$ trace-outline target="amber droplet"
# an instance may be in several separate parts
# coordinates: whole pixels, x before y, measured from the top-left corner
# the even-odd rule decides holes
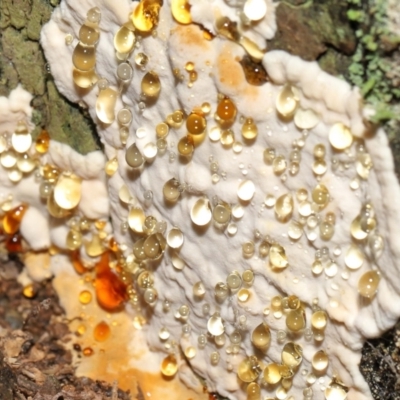
[[[100,90],[97,98],[96,105],[96,114],[100,121],[106,124],[111,124],[115,119],[115,107],[118,96],[118,92],[110,88],[105,88],[107,89]]]
[[[83,43],[79,42],[75,48],[73,52],[72,59],[74,66],[79,70],[84,71],[88,71],[94,68],[96,60],[95,57],[95,46],[89,46],[83,44]]]
[[[98,80],[98,77],[96,73],[94,68],[87,71],[82,71],[75,68],[73,70],[73,75],[72,73],[74,83],[79,87],[85,89],[92,87]]]
[[[187,24],[191,24],[192,20],[190,12],[190,5],[188,1],[189,0],[172,0],[171,3],[171,11],[174,18],[178,23],[186,25]]]
[[[144,162],[144,159],[135,142],[132,145],[127,148],[125,155],[125,159],[128,165],[133,168],[138,168],[142,166]]]
[[[93,349],[89,347],[87,347],[82,350],[83,355],[87,357],[93,355],[94,353]]]
[[[236,118],[237,110],[235,104],[228,98],[223,98],[219,103],[217,107],[216,113],[219,118],[224,121],[232,121]]]
[[[82,262],[80,257],[79,250],[78,250],[71,252],[71,261],[74,268],[77,273],[81,275],[82,274],[86,273],[88,270],[89,269],[85,268]]]
[[[23,293],[24,297],[31,299],[32,298],[36,295],[36,292],[34,288],[34,286],[32,283],[27,285],[23,287]]]
[[[187,135],[180,139],[178,143],[178,150],[179,154],[185,157],[189,157],[193,154],[194,150],[194,142],[191,136]]]
[[[161,89],[161,83],[159,77],[157,73],[153,71],[148,71],[143,77],[141,83],[141,89],[143,94],[149,98],[154,99],[155,99],[159,96]]]
[[[120,278],[113,272],[111,270],[109,266],[109,256],[106,251],[101,257],[95,268],[96,270],[95,288],[97,301],[104,309],[111,311],[120,309],[124,303],[128,298],[126,286]]]
[[[255,86],[260,86],[268,81],[268,76],[262,64],[258,62],[253,61],[252,57],[245,55],[240,62],[244,72],[245,77],[248,83]]]
[[[72,229],[68,232],[66,239],[66,244],[69,250],[73,251],[78,249],[81,246],[82,242],[82,233],[76,230]]]
[[[92,295],[91,292],[87,290],[84,290],[79,293],[79,300],[81,304],[85,305],[90,303],[92,299]]]
[[[194,113],[191,113],[188,117],[186,121],[186,127],[189,133],[195,135],[201,134],[205,131],[206,127],[206,119],[202,116],[198,114]]]
[[[158,24],[160,7],[162,6],[162,0],[141,0],[137,7],[135,9],[131,16],[131,19],[135,28],[142,32],[149,32],[155,28]]]
[[[135,36],[134,32],[130,29],[129,29],[127,25],[124,25],[120,27],[120,28],[116,33],[114,37],[114,46],[117,52],[123,54],[131,52],[135,44]]]
[[[102,321],[103,322],[98,323],[94,329],[93,335],[95,340],[99,342],[103,342],[107,340],[110,336],[111,332],[111,330],[109,326],[106,322]]]
[[[9,253],[20,253],[23,251],[22,238],[19,234],[13,234],[13,235],[7,238],[5,242],[5,244],[6,248]]]
[[[46,130],[42,130],[40,134],[37,136],[35,144],[35,148],[38,153],[43,154],[47,152],[49,148],[50,142],[50,136]]]
[[[175,375],[178,369],[178,363],[176,357],[173,355],[168,355],[168,356],[164,358],[161,364],[161,372],[164,376],[171,377]]]
[[[3,228],[5,233],[10,234],[14,234],[19,230],[20,224],[24,215],[28,208],[28,204],[23,203],[18,206],[12,209],[7,212],[6,213],[3,218]]]

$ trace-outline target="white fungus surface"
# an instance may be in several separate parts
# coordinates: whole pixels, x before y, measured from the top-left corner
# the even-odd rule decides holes
[[[110,216],[113,234],[129,255],[137,236],[122,229],[130,209],[117,198],[121,187],[125,184],[133,198],[132,203],[160,221],[167,221],[167,231],[176,226],[183,232],[184,242],[180,250],[167,249],[161,260],[147,265],[153,271],[159,299],[153,309],[146,313],[148,320],[143,332],[152,351],[166,353],[165,342],[159,339],[159,329],[165,328],[184,351],[189,345],[197,348],[197,336],[207,332],[207,320],[215,312],[220,312],[226,336],[239,328],[243,338],[237,355],[232,353],[228,336],[224,346],[217,346],[210,334],[205,349],[198,349],[190,364],[194,371],[205,379],[208,389],[231,399],[246,399],[245,388],[237,378],[237,366],[245,357],[255,354],[263,363],[280,362],[283,344],[277,341],[277,330],[285,330],[285,316],[278,318],[264,311],[274,296],[296,295],[304,304],[309,328],[313,301],[318,298],[318,306],[328,313],[329,319],[322,344],[288,332],[287,339],[303,346],[303,361],[294,377],[287,397],[302,398],[313,354],[323,348],[329,356],[329,369],[311,386],[316,400],[324,399],[324,391],[334,375],[349,388],[348,400],[372,399],[367,385],[358,369],[364,338],[377,336],[393,325],[399,316],[400,283],[394,278],[399,272],[400,249],[398,239],[400,190],[393,170],[393,164],[385,133],[380,129],[374,135],[365,123],[358,90],[320,70],[317,64],[307,62],[280,51],[267,52],[262,61],[271,81],[261,86],[253,86],[247,83],[238,60],[246,53],[241,46],[220,36],[208,42],[197,25],[182,26],[173,21],[167,1],[162,8],[156,36],[142,37],[130,58],[140,51],[150,57],[145,71],[155,71],[161,79],[161,93],[155,104],[139,112],[140,82],[145,72],[134,66],[134,76],[115,109],[127,107],[134,112],[127,147],[135,142],[142,153],[146,144],[156,141],[155,126],[175,110],[182,109],[186,115],[207,101],[211,106],[211,113],[207,117],[207,131],[217,125],[213,117],[220,93],[230,98],[239,110],[233,129],[236,142],[242,142],[243,149],[238,152],[206,137],[188,161],[177,154],[176,144],[186,132],[185,127],[169,130],[167,150],[138,170],[131,169],[125,162],[125,147],[121,145],[117,121],[107,126],[98,122],[94,108],[98,91],[96,86],[84,93],[78,90],[72,80],[72,52],[77,41],[70,46],[65,45],[65,36],[70,33],[76,36],[88,10],[95,5],[101,9],[100,40],[96,50],[96,71],[116,88],[116,61],[113,45],[113,36],[137,4],[126,1],[93,1],[63,0],[42,32],[42,43],[58,89],[69,99],[86,105],[97,126],[108,160],[117,157],[120,169],[105,183],[103,154],[97,153],[81,156],[61,145],[53,143],[45,160],[75,173],[83,179],[83,193],[78,212],[92,219]],[[294,241],[288,237],[289,222],[279,222],[272,208],[265,205],[266,195],[280,196],[291,192],[294,199],[293,220],[300,220],[296,190],[306,188],[309,194],[319,182],[327,187],[332,198],[320,214],[322,218],[330,211],[337,216],[333,238],[326,242],[305,227],[300,238]],[[27,201],[32,207],[20,231],[34,249],[46,247],[51,241],[61,247],[68,228],[59,226],[51,233],[44,206],[38,199],[33,175],[13,186],[0,173],[2,194],[12,193],[14,202]],[[384,238],[384,251],[375,263],[365,242],[357,243],[364,255],[364,263],[354,271],[346,267],[344,257],[351,244],[350,226],[365,202],[371,203],[375,209],[378,233]],[[348,126],[355,138],[365,139],[365,148],[372,158],[373,167],[367,180],[359,179],[358,189],[349,187],[356,177],[356,141],[348,151],[335,152],[329,142],[329,131],[336,122]],[[234,207],[240,205],[244,210],[242,218],[232,218],[230,227],[220,228],[211,221],[201,228],[193,224],[190,215],[193,205],[201,198],[208,199],[213,208],[215,196]],[[280,118],[276,110],[276,99],[285,83],[298,88],[299,108],[313,111],[318,117],[309,131],[300,130],[291,119]],[[255,276],[249,300],[242,304],[233,292],[222,302],[216,300],[213,288],[235,270],[241,273],[249,268]],[[260,240],[257,235],[284,246],[289,265],[278,272],[271,267],[268,258],[242,256],[242,243],[254,240],[257,250]],[[215,21],[223,14],[237,19],[236,11],[227,1],[192,1],[192,19],[215,33]],[[0,98],[10,111],[0,114],[2,132],[12,132],[14,123],[24,117],[30,121],[29,95],[17,88],[8,99]],[[265,147],[273,148],[288,161],[295,144],[301,151],[300,171],[292,176],[288,170],[279,176],[262,160]],[[242,28],[243,33],[256,42],[272,37],[275,30],[274,4],[267,1],[267,15],[252,29]],[[377,294],[370,301],[358,295],[357,286],[360,275],[372,269],[380,270],[381,278]],[[251,331],[264,320],[271,328],[271,345],[265,353],[256,351],[251,343]],[[174,177],[187,187],[175,205],[166,205],[162,192],[163,185]],[[327,172],[319,179],[312,171],[314,145],[321,143],[326,147]],[[258,128],[258,136],[252,144],[242,139],[240,116],[253,119]],[[199,78],[189,88],[187,76],[178,84],[173,74],[174,67],[185,74],[184,67],[189,60],[194,63]],[[317,249],[328,248],[331,261],[319,275],[311,271]],[[255,190],[248,201],[239,200],[237,192],[242,181],[253,182]],[[200,301],[193,296],[193,285],[200,281],[205,285],[205,297]],[[190,369],[182,368],[178,373],[186,384],[195,386]],[[45,228],[37,238],[30,232],[39,219]],[[217,162],[219,181],[213,184],[210,162]],[[191,311],[185,320],[175,313],[184,304]],[[262,386],[262,396],[274,396],[277,387]],[[210,356],[217,350],[221,358],[215,366],[210,363]],[[190,335],[182,336],[182,326],[187,323],[191,328]],[[154,196],[151,203],[145,201],[144,193],[150,190]],[[148,133],[139,138],[135,132],[142,127]],[[17,94],[21,102],[19,109],[12,105]],[[204,315],[204,303],[210,306],[210,315]],[[170,303],[170,312],[163,309],[165,299]],[[10,114],[18,112],[23,114],[11,119]],[[178,260],[183,268],[175,269]]]

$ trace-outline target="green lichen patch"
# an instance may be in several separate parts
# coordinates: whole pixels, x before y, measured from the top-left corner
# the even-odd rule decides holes
[[[0,28],[2,32],[0,39],[0,96],[8,96],[10,92],[20,84],[34,96],[32,103],[34,108],[33,119],[37,127],[33,133],[34,137],[43,128],[47,130],[52,138],[61,142],[68,144],[83,155],[100,147],[94,125],[89,115],[75,105],[69,102],[58,92],[47,69],[47,64],[39,42],[41,26],[49,20],[54,5],[48,0],[1,0],[0,5]]]

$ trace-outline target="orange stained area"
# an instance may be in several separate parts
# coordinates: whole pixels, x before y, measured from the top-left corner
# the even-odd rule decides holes
[[[244,72],[239,60],[234,57],[232,53],[236,44],[227,41],[223,46],[217,60],[217,73],[219,81],[225,86],[225,91],[229,91],[229,95],[237,95],[240,93],[242,97],[245,96],[250,101],[256,100],[259,94],[259,88],[249,84],[246,80]]]
[[[88,269],[84,267],[79,254],[79,250],[75,250],[70,253],[71,255],[71,261],[74,268],[77,273],[80,274],[80,275],[85,273],[88,272]]]
[[[101,307],[109,311],[115,311],[121,309],[126,301],[128,300],[127,289],[125,284],[111,269],[109,265],[109,253],[105,251],[101,256],[99,261],[95,267],[96,274],[95,283],[96,298]]]
[[[7,251],[11,253],[18,253],[23,252],[24,248],[23,250],[22,237],[18,234],[17,233],[10,236],[6,239],[5,244]]]
[[[3,228],[5,233],[10,234],[14,234],[19,230],[20,224],[24,215],[28,208],[27,204],[22,203],[18,206],[12,209],[7,212],[6,213],[3,218]]]
[[[210,49],[210,44],[208,40],[204,36],[203,32],[198,25],[178,25],[171,30],[171,36],[175,35],[179,35],[179,40],[182,50],[188,46],[192,47],[195,46],[199,48],[203,51],[206,51]]]
[[[209,400],[209,396],[199,384],[198,392],[189,389],[176,377],[167,379],[162,376],[159,370],[161,360],[150,352],[144,340],[144,332],[136,330],[133,325],[133,317],[122,311],[109,314],[94,302],[84,306],[84,315],[82,312],[83,308],[79,301],[79,294],[86,285],[78,275],[71,268],[71,272],[62,272],[54,278],[54,285],[66,313],[66,317],[71,321],[70,328],[72,332],[80,331],[80,335],[75,337],[71,343],[77,342],[83,350],[85,357],[78,359],[78,353],[73,351],[77,368],[76,372],[77,376],[84,376],[112,383],[117,380],[119,387],[125,390],[130,390],[133,398],[138,393],[137,389],[139,384],[145,400],[163,399],[168,400]],[[96,341],[93,333],[95,328],[102,322],[106,323],[111,331],[108,339],[102,342]],[[151,369],[154,373],[144,371],[138,368]],[[82,329],[83,325],[87,329]]]

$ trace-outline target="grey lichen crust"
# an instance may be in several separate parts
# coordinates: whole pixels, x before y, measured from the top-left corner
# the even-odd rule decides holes
[[[99,143],[91,120],[85,112],[77,106],[69,102],[59,93],[52,80],[51,71],[47,71],[47,65],[39,41],[41,26],[48,21],[55,5],[53,0],[1,0],[0,5],[0,29],[2,33],[0,37],[0,96],[8,96],[10,92],[20,84],[34,96],[32,103],[34,110],[34,122],[37,127],[33,135],[37,135],[42,128],[48,131],[52,139],[68,144],[80,153],[85,154],[91,151],[99,149]]]

